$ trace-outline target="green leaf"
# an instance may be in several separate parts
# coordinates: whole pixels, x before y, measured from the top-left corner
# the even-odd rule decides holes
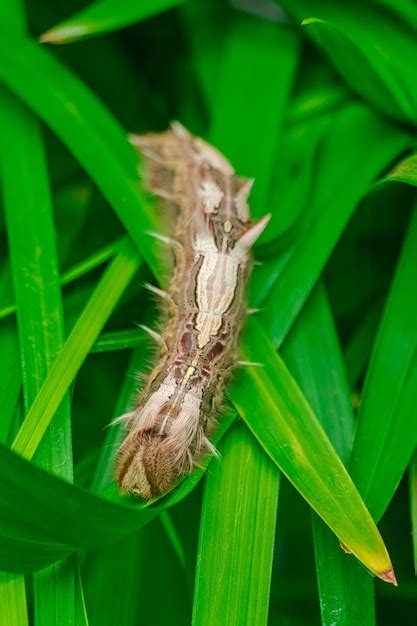
[[[417,441],[417,426],[411,417],[417,402],[417,296],[415,288],[417,277],[417,206],[415,206],[384,310],[365,383],[358,419],[358,423],[350,466],[350,473],[375,518],[379,519],[386,509],[405,470]]]
[[[25,109],[19,101],[10,94],[1,92],[1,117],[2,135],[4,142],[1,154],[4,204],[15,295],[17,304],[17,318],[22,366],[24,399],[26,407],[31,403],[43,381],[63,339],[63,320],[56,245],[46,161],[38,124],[31,112]],[[47,624],[51,615],[60,615],[61,619],[70,623],[74,621],[74,570],[70,563],[54,565],[35,577],[33,584],[35,624]],[[37,462],[46,468],[56,472],[68,479],[72,479],[72,457],[70,407],[67,399],[48,433],[38,454]],[[16,579],[12,589],[20,594],[16,599],[21,605],[23,624],[27,621],[26,611],[23,607],[26,601],[24,580],[19,583]],[[24,31],[24,23],[19,7],[13,1],[5,3],[9,11],[21,25],[16,24],[16,32]]]
[[[12,572],[30,572],[61,559],[75,551],[96,550],[120,539],[147,524],[166,508],[178,502],[192,490],[204,474],[205,467],[196,471],[169,494],[147,506],[118,495],[114,485],[113,468],[115,446],[123,435],[123,427],[119,424],[109,427],[93,486],[93,490],[107,497],[100,497],[41,470],[3,446],[0,447],[0,566]],[[133,374],[143,362],[143,351],[135,353],[114,413],[115,417],[125,412],[131,398],[136,391],[137,384]],[[234,416],[230,413],[224,415],[214,442],[218,441],[231,424]],[[9,518],[15,519],[17,514],[20,521],[19,527],[8,523]],[[16,495],[12,500],[6,496],[11,492]],[[71,379],[67,378],[65,384],[71,384]]]
[[[411,26],[415,28],[417,27],[417,12],[416,7],[413,0],[401,0],[401,2],[397,2],[396,0],[378,0],[378,4],[380,4],[386,7],[391,11],[398,14],[401,17]]]
[[[23,573],[32,572],[64,558],[75,551],[92,551],[113,543],[149,523],[158,513],[181,500],[192,490],[203,475],[205,467],[196,471],[173,491],[152,505],[145,506],[141,503],[106,492],[106,498],[97,496],[86,490],[71,484],[39,468],[4,446],[0,444],[0,567],[6,571]],[[233,415],[224,416],[214,444],[218,441],[230,425]],[[114,452],[110,450],[107,458],[111,460]],[[13,501],[6,495],[12,492],[14,496]],[[19,527],[13,522],[18,516]],[[110,494],[115,501],[107,499]],[[108,467],[111,472],[110,462]]]
[[[258,323],[250,319],[243,339],[242,352],[244,360],[262,364],[262,367],[250,367],[247,372],[242,372],[230,391],[230,396],[241,415],[265,450],[312,507],[325,521],[345,546],[363,562],[365,566],[377,575],[382,576],[391,571],[392,567],[387,552],[380,535],[355,486],[302,393]]]
[[[417,186],[417,153],[414,153],[395,164],[395,165],[380,182],[381,185],[385,182],[395,181],[402,182]]]
[[[6,626],[10,625],[17,626],[26,626],[29,624],[26,605],[26,600],[25,581],[23,576],[17,576],[0,572],[0,623]]]
[[[24,398],[26,408],[33,401],[62,343],[63,337],[63,321],[54,225],[52,220],[51,203],[45,157],[37,121],[15,98],[3,96],[2,101],[3,138],[8,146],[7,154],[2,153],[4,200],[10,252],[17,305],[17,316],[22,364]],[[72,563],[55,564],[34,578],[35,623],[41,624],[48,623],[51,616],[59,614],[68,622],[74,621],[74,573]],[[68,397],[64,402],[45,438],[35,461],[45,468],[72,480],[72,456],[70,410]]]
[[[289,367],[296,378],[343,462],[347,463],[353,443],[354,420],[349,391],[344,370],[343,361],[330,306],[323,286],[319,284],[307,302],[283,346],[283,354]],[[363,570],[357,561],[347,558],[335,537],[317,516],[312,517],[316,562],[322,621],[323,626],[345,626],[349,624],[360,624],[364,626],[372,626],[375,622],[373,584],[372,578]]]
[[[17,339],[14,328],[8,323],[0,334],[2,353],[0,361],[6,370],[3,380],[5,385],[2,396],[4,400],[3,408],[1,441],[6,441],[14,430],[18,396],[20,388],[20,363]],[[0,621],[5,624],[18,624],[24,626],[29,624],[26,596],[25,581],[23,577],[10,575],[0,571]],[[2,89],[0,93],[0,124],[6,136],[10,129],[17,132],[17,153],[20,157],[25,153],[24,138],[24,129],[26,124],[31,131],[35,123],[20,110],[19,105],[15,110],[13,98]],[[14,4],[5,2],[0,10],[0,20],[4,25],[7,21],[10,28],[19,32],[25,28],[24,21],[24,16]],[[3,193],[3,203],[11,212],[15,206],[8,206],[7,196],[7,186],[10,182],[9,192],[18,178],[13,175],[10,181],[7,176],[7,160],[4,143],[0,154],[1,162]],[[3,271],[1,291],[5,292],[10,285],[7,273]],[[23,204],[17,202],[17,209],[23,208]],[[32,179],[27,187],[30,195]],[[23,123],[23,129],[19,125],[20,116]],[[39,164],[43,165],[41,156]],[[38,147],[35,137],[35,148]]]
[[[123,242],[123,239],[119,239],[98,250],[88,257],[77,263],[64,272],[61,277],[61,285],[67,285],[77,280],[106,262],[116,254],[120,246]],[[0,308],[0,320],[13,314],[16,310],[16,306],[13,302],[12,294],[6,293],[1,299],[2,303],[9,300],[9,303],[4,305]]]
[[[164,275],[155,253],[156,246],[152,238],[145,234],[144,230],[158,230],[158,221],[148,201],[141,192],[138,180],[138,165],[136,153],[128,142],[126,134],[110,113],[79,79],[38,45],[23,39],[10,39],[2,37],[0,41],[0,79],[35,111],[45,123],[51,127],[83,166],[109,202],[139,248],[144,258],[159,278]]]
[[[97,353],[98,352],[104,352],[113,351],[136,348],[143,345],[145,339],[143,331],[133,330],[123,330],[119,331],[115,331],[101,334],[91,348],[91,352]]]
[[[187,2],[179,9],[188,43],[191,51],[189,58],[190,63],[197,77],[205,101],[209,110],[214,109],[217,101],[217,90],[212,87],[217,84],[219,68],[224,58],[224,52],[227,45],[229,32],[237,13],[227,4],[218,0],[214,0],[208,3],[204,0],[192,0],[192,2]]]
[[[410,462],[409,475],[410,504],[412,534],[413,556],[414,572],[417,573],[417,453],[415,450]]]
[[[311,221],[287,253],[287,259],[274,261],[277,265],[275,284],[268,295],[267,306],[260,315],[275,345],[279,347],[307,298],[360,200],[367,191],[375,178],[407,144],[407,138],[368,109],[355,103],[344,108],[336,115],[325,142],[321,147],[316,166],[316,174],[310,203]],[[266,297],[270,285],[261,271],[254,278],[256,298],[254,303],[257,307]],[[363,161],[362,156],[366,150],[367,158]],[[355,142],[348,140],[354,134]],[[272,272],[270,266],[264,271]],[[385,142],[379,142],[382,135]]]
[[[370,355],[374,344],[376,331],[380,322],[382,303],[379,299],[370,308],[365,314],[360,323],[349,338],[345,348],[344,358],[349,381],[352,389],[356,388],[362,375],[366,370]]]
[[[92,3],[69,18],[50,29],[39,38],[42,43],[59,44],[74,42],[120,29],[163,12],[184,2],[183,0],[100,0]]]
[[[83,588],[80,569],[78,562],[76,568],[75,591],[75,614],[76,626],[89,626],[89,622],[86,608],[85,604]]]
[[[72,381],[90,350],[98,335],[139,266],[139,256],[131,243],[127,240],[124,245],[120,247],[118,254],[107,269],[92,296],[65,343],[51,369],[49,375],[32,404],[14,441],[13,448],[18,452],[28,458],[32,457],[56,411],[60,405]]]
[[[354,1],[342,5],[323,0],[312,3],[305,0],[298,0],[290,3],[284,2],[284,7],[306,26],[306,31],[324,50],[348,84],[378,110],[398,120],[416,123],[416,95],[417,80],[412,62],[417,50],[414,34],[411,30],[404,28],[401,22],[375,4]]]
[[[21,368],[18,339],[14,320],[8,320],[7,323],[2,323],[0,327],[0,348],[1,352],[0,367],[0,394],[3,399],[2,410],[2,418],[0,421],[0,441],[3,443],[12,442],[16,429],[16,417],[19,412],[18,400],[21,388]]]
[[[274,183],[276,161],[278,154],[285,107],[290,94],[299,57],[299,38],[293,30],[278,24],[259,20],[254,29],[254,18],[239,16],[233,23],[222,63],[222,70],[211,119],[210,141],[228,156],[239,175],[256,178],[250,197],[251,215],[258,217],[271,210],[269,192]],[[273,237],[275,232],[274,220],[279,220],[279,213],[273,211],[272,220],[263,239],[268,236]],[[270,79],[279,76],[279,80]],[[250,93],[250,97],[243,96]]]
[[[269,597],[278,495],[279,473],[244,425],[239,423],[234,425],[222,441],[220,449],[222,462],[214,462],[206,480],[201,519],[192,626],[209,626],[223,623],[233,626],[248,624],[258,626],[267,625]]]

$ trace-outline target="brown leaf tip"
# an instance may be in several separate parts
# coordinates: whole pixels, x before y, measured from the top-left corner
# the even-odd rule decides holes
[[[392,584],[397,587],[398,585],[394,572],[394,571],[391,567],[391,569],[384,571],[386,572],[376,573],[377,577],[384,581],[385,582]]]
[[[50,31],[48,31],[39,36],[39,42],[42,43],[48,43],[52,41],[53,41],[53,36]]]

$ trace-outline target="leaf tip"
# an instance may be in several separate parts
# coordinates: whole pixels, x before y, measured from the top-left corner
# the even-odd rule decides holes
[[[306,18],[301,22],[301,26],[307,26],[311,24],[320,24],[325,23],[325,21],[318,18],[312,17],[308,18]]]
[[[395,575],[394,571],[391,567],[391,569],[384,571],[385,572],[376,573],[376,576],[385,582],[386,582],[395,586],[398,587],[398,584]]]
[[[40,43],[51,43],[55,40],[54,39],[53,31],[48,31],[40,35],[38,39]]]

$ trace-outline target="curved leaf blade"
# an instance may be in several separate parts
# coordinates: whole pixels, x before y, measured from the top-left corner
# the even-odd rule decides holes
[[[103,1],[93,2],[87,7],[44,33],[40,38],[41,43],[60,44],[70,43],[117,30],[153,16],[183,3],[186,0],[105,0]]]
[[[415,287],[417,279],[417,205],[415,207],[387,300],[375,343],[366,379],[358,417],[358,424],[349,468],[354,481],[374,516],[379,519],[386,509],[407,466],[417,442],[417,426],[413,416],[417,400],[417,295]]]
[[[242,372],[233,386],[230,395],[239,412],[268,454],[312,507],[336,534],[344,545],[363,562],[366,567],[384,580],[389,580],[392,575],[392,567],[387,551],[380,535],[354,484],[302,393],[258,323],[251,319],[243,339],[243,356],[246,360],[263,364],[263,367],[249,367],[250,372]]]
[[[127,135],[111,114],[81,80],[56,60],[44,48],[25,39],[1,37],[0,42],[0,79],[38,115],[56,133],[86,170],[108,201],[124,225],[146,261],[160,280],[164,273],[156,253],[156,245],[153,239],[145,234],[146,230],[160,230],[159,221],[146,196],[142,193],[138,177],[138,155],[128,141]]]
[[[307,34],[323,48],[331,61],[349,86],[366,100],[376,109],[397,120],[417,123],[416,93],[417,81],[412,59],[416,56],[417,48],[413,29],[404,27],[402,20],[397,18],[376,3],[353,0],[347,4],[333,3],[326,0],[316,0],[313,4],[307,0],[297,0],[289,2],[284,0],[283,5],[285,9],[306,27]]]
[[[283,356],[344,463],[348,460],[353,442],[354,419],[341,351],[330,305],[323,284],[318,284],[292,329],[283,347]],[[364,626],[375,626],[375,617],[373,580],[355,559],[346,558],[335,536],[317,516],[313,514],[312,519],[317,575],[322,621],[322,626],[346,626],[350,624],[360,624]]]
[[[140,262],[138,253],[128,239],[120,248],[119,253],[110,264],[103,276],[96,289],[54,362],[46,379],[33,402],[13,443],[13,448],[22,455],[31,458],[35,452],[50,423],[62,401],[71,383],[124,290],[137,270]]]

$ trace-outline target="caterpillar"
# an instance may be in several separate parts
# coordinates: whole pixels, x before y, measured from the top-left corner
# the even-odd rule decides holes
[[[210,440],[216,428],[217,417],[222,401],[225,382],[236,364],[238,339],[246,312],[245,289],[252,264],[251,247],[264,229],[270,217],[266,216],[255,223],[250,222],[247,198],[254,180],[236,176],[232,165],[218,150],[200,138],[192,135],[178,122],[174,122],[166,132],[131,136],[131,141],[142,155],[144,186],[160,199],[170,215],[174,216],[173,237],[157,236],[172,248],[174,264],[171,282],[167,291],[149,286],[166,304],[166,322],[160,334],[145,328],[159,343],[157,362],[147,379],[144,390],[138,394],[133,410],[120,418],[126,422],[126,434],[117,455],[116,477],[122,491],[149,499],[167,492],[179,478],[192,472],[206,455],[217,453]]]

